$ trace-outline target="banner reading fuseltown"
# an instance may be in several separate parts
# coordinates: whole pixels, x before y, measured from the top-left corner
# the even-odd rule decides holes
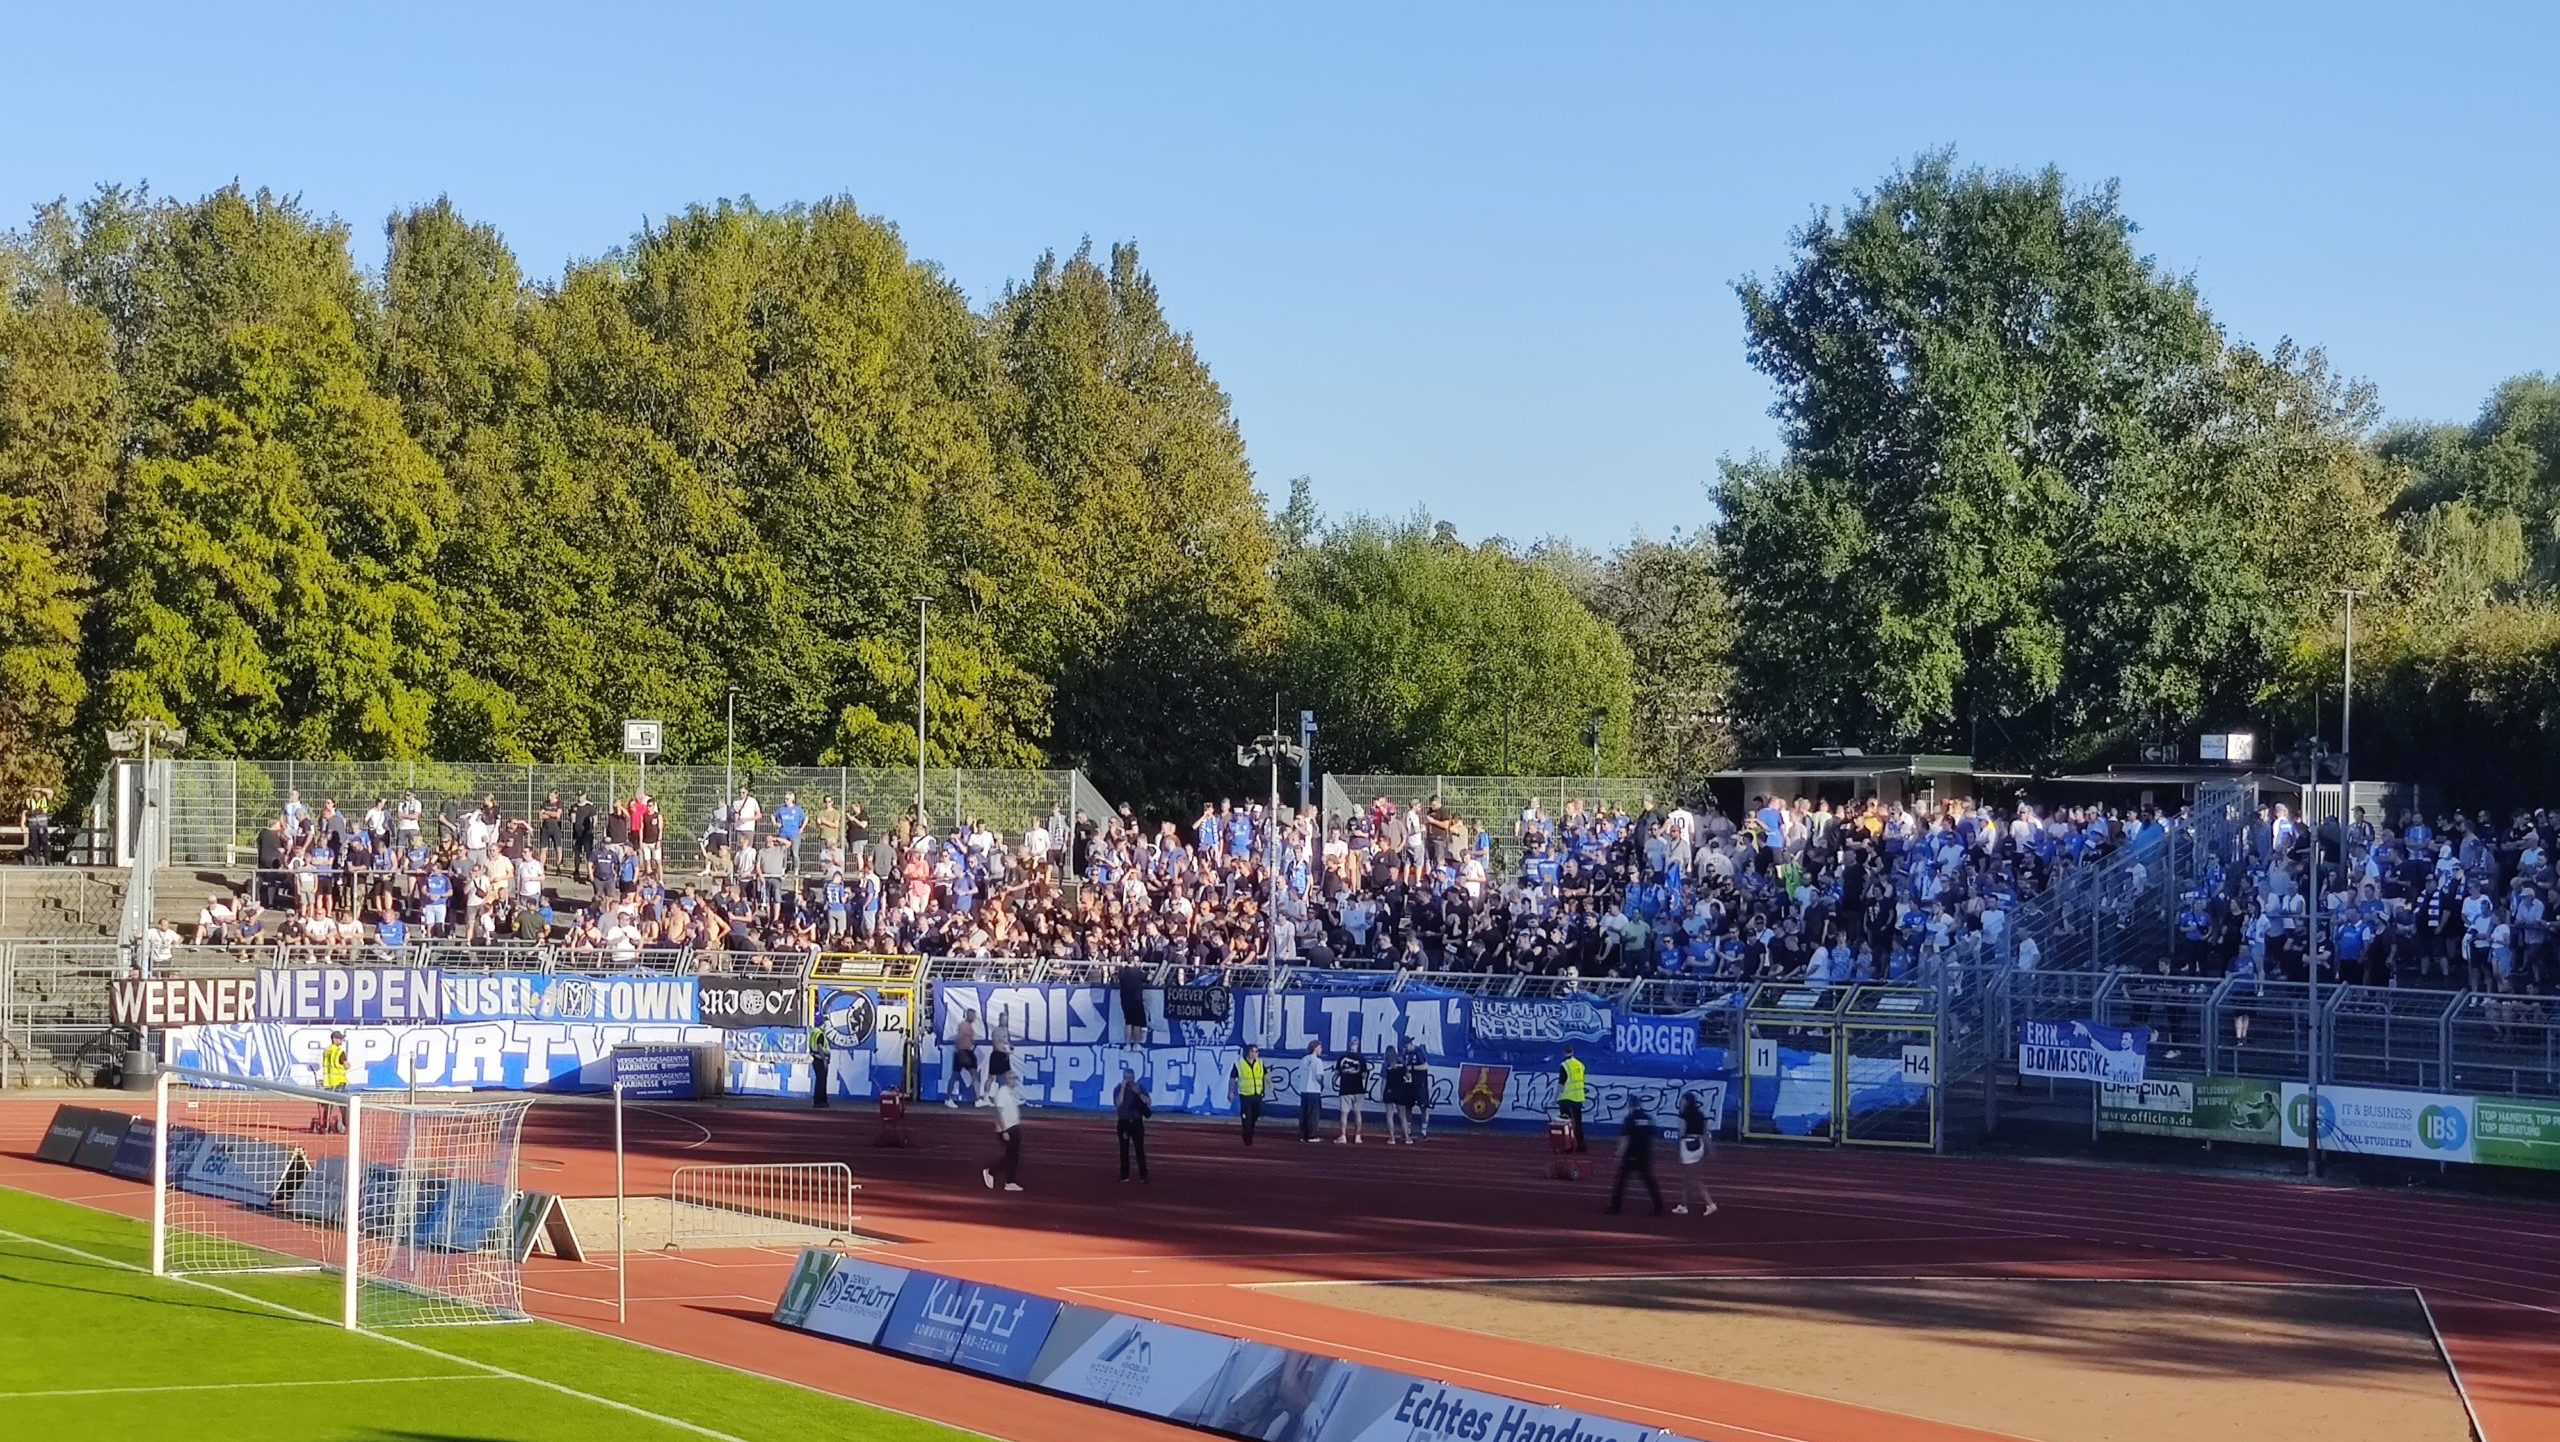
[[[2120,1086],[2135,1085],[2144,1080],[2149,1042],[2148,1027],[2116,1027],[2085,1019],[2065,1021],[2022,1021],[2017,1065],[2021,1075],[2101,1082]]]
[[[2155,1075],[2133,1086],[2101,1084],[2098,1103],[2098,1127],[2108,1132],[2278,1145],[2283,1083],[2271,1080],[2223,1076],[2176,1078]]]

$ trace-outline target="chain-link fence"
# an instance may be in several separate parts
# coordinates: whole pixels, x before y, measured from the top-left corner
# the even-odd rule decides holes
[[[587,765],[241,760],[177,760],[164,763],[160,777],[169,864],[233,866],[251,857],[258,833],[295,798],[316,813],[326,800],[357,816],[379,801],[391,808],[413,793],[425,811],[427,832],[491,796],[509,816],[534,817],[554,793],[570,809],[583,797],[607,809],[644,787],[661,808],[671,858],[704,834],[735,783],[749,786],[768,815],[789,794],[815,816],[830,798],[848,815],[858,804],[876,834],[917,807],[920,780],[924,814],[939,829],[976,817],[1009,839],[1054,817],[1070,825],[1079,814],[1102,818],[1111,805],[1080,772],[950,769],[840,768],[605,764]]]

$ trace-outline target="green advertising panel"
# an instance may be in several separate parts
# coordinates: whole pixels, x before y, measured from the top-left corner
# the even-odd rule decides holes
[[[2560,1104],[2487,1097],[2473,1099],[2473,1157],[2479,1163],[2560,1171]]]
[[[2137,1085],[2101,1085],[2098,1100],[2099,1129],[2109,1132],[2280,1145],[2281,1083],[2259,1079],[2219,1076],[2186,1078],[2154,1076]]]

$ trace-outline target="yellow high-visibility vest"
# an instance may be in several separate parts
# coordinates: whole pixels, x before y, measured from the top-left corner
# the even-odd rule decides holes
[[[1586,1068],[1578,1057],[1566,1057],[1562,1065],[1563,1077],[1560,1094],[1561,1101],[1580,1103],[1586,1102]]]
[[[322,1085],[326,1088],[341,1088],[347,1085],[349,1077],[348,1055],[345,1046],[332,1042],[324,1048],[321,1060]]]
[[[1238,1090],[1241,1097],[1258,1097],[1264,1094],[1266,1082],[1267,1066],[1262,1061],[1241,1061],[1237,1063]]]

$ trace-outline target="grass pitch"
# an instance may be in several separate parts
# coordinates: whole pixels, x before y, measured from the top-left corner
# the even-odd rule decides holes
[[[333,1324],[338,1286],[318,1276],[224,1277],[225,1288],[310,1315],[294,1315],[197,1286],[148,1275],[149,1229],[130,1220],[0,1187],[0,1438],[48,1439],[174,1433],[199,1442],[756,1442],[843,1436],[873,1442],[953,1442],[973,1435],[750,1375],[542,1322],[379,1335],[348,1332]]]

